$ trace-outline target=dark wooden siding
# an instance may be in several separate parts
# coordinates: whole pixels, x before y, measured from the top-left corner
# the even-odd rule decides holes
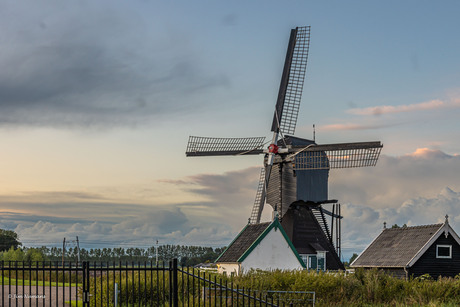
[[[405,279],[406,277],[406,272],[401,268],[386,268],[382,270],[387,274],[401,279]]]
[[[437,278],[440,276],[450,277],[454,277],[460,273],[460,247],[452,236],[449,234],[447,239],[443,233],[428,249],[424,254],[409,270],[409,275],[415,277],[420,276],[424,274],[429,274],[432,278]],[[452,245],[452,259],[443,259],[436,258],[436,245]]]
[[[270,204],[273,208],[277,207],[278,210],[281,210],[280,206],[281,202],[281,193],[280,195],[281,187],[281,176],[280,171],[281,173],[280,165],[275,163],[272,167],[270,175],[268,187],[266,200],[268,204]],[[266,171],[267,173],[267,169],[266,167]]]
[[[282,206],[281,211],[282,217],[286,213],[290,205],[297,200],[296,194],[297,192],[297,179],[294,175],[293,167],[291,163],[283,163],[282,174]]]
[[[377,268],[380,271],[382,271],[391,276],[402,279],[406,279],[406,273],[403,268]],[[368,270],[377,269],[373,267],[372,267],[362,267],[362,268],[363,269]],[[360,268],[358,268],[356,269],[362,269]]]
[[[344,268],[332,244],[330,243],[310,209],[303,201],[298,201],[294,203],[283,217],[281,223],[291,241],[299,254],[316,254],[317,250],[314,247],[320,245],[326,252],[326,265],[328,270],[343,270]]]
[[[328,180],[329,170],[296,170],[297,186],[297,196],[296,194],[298,200],[311,201],[317,202],[327,200],[328,198]]]

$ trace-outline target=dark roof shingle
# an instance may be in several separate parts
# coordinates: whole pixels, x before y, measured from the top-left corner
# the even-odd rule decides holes
[[[239,258],[243,255],[245,251],[249,249],[250,247],[271,223],[267,222],[268,223],[264,223],[252,225],[247,225],[237,237],[231,244],[223,253],[217,260],[216,262],[237,262]]]
[[[382,232],[355,261],[352,265],[352,267],[405,267],[411,260],[444,224],[435,224],[431,225],[383,229]]]

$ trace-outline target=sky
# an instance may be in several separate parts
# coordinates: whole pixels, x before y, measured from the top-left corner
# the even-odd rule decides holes
[[[82,246],[90,248],[115,246],[148,247],[155,243],[197,245],[220,247],[228,244],[247,222],[254,200],[262,156],[185,158],[185,149],[189,135],[224,137],[270,136],[271,124],[290,28],[311,25],[311,39],[305,84],[295,136],[312,139],[314,123],[317,143],[381,141],[384,145],[377,167],[330,171],[329,199],[339,199],[342,206],[342,250],[346,261],[352,253],[360,253],[383,228],[383,223],[417,225],[443,222],[447,213],[454,229],[460,232],[460,123],[460,42],[458,38],[460,2],[454,1],[254,1],[107,1],[5,1],[0,2],[0,228],[15,230],[25,246],[59,245],[78,236]]]

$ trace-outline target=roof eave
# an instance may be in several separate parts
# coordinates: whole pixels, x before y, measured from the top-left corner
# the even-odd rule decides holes
[[[388,265],[356,265],[351,267],[356,268],[395,268],[402,269],[406,268],[406,266]]]

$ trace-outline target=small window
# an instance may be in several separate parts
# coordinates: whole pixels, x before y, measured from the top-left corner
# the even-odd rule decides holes
[[[452,258],[452,246],[450,245],[437,245],[436,254],[436,258]]]
[[[317,268],[317,256],[314,254],[300,254],[301,257],[307,269],[311,269],[316,270]]]

